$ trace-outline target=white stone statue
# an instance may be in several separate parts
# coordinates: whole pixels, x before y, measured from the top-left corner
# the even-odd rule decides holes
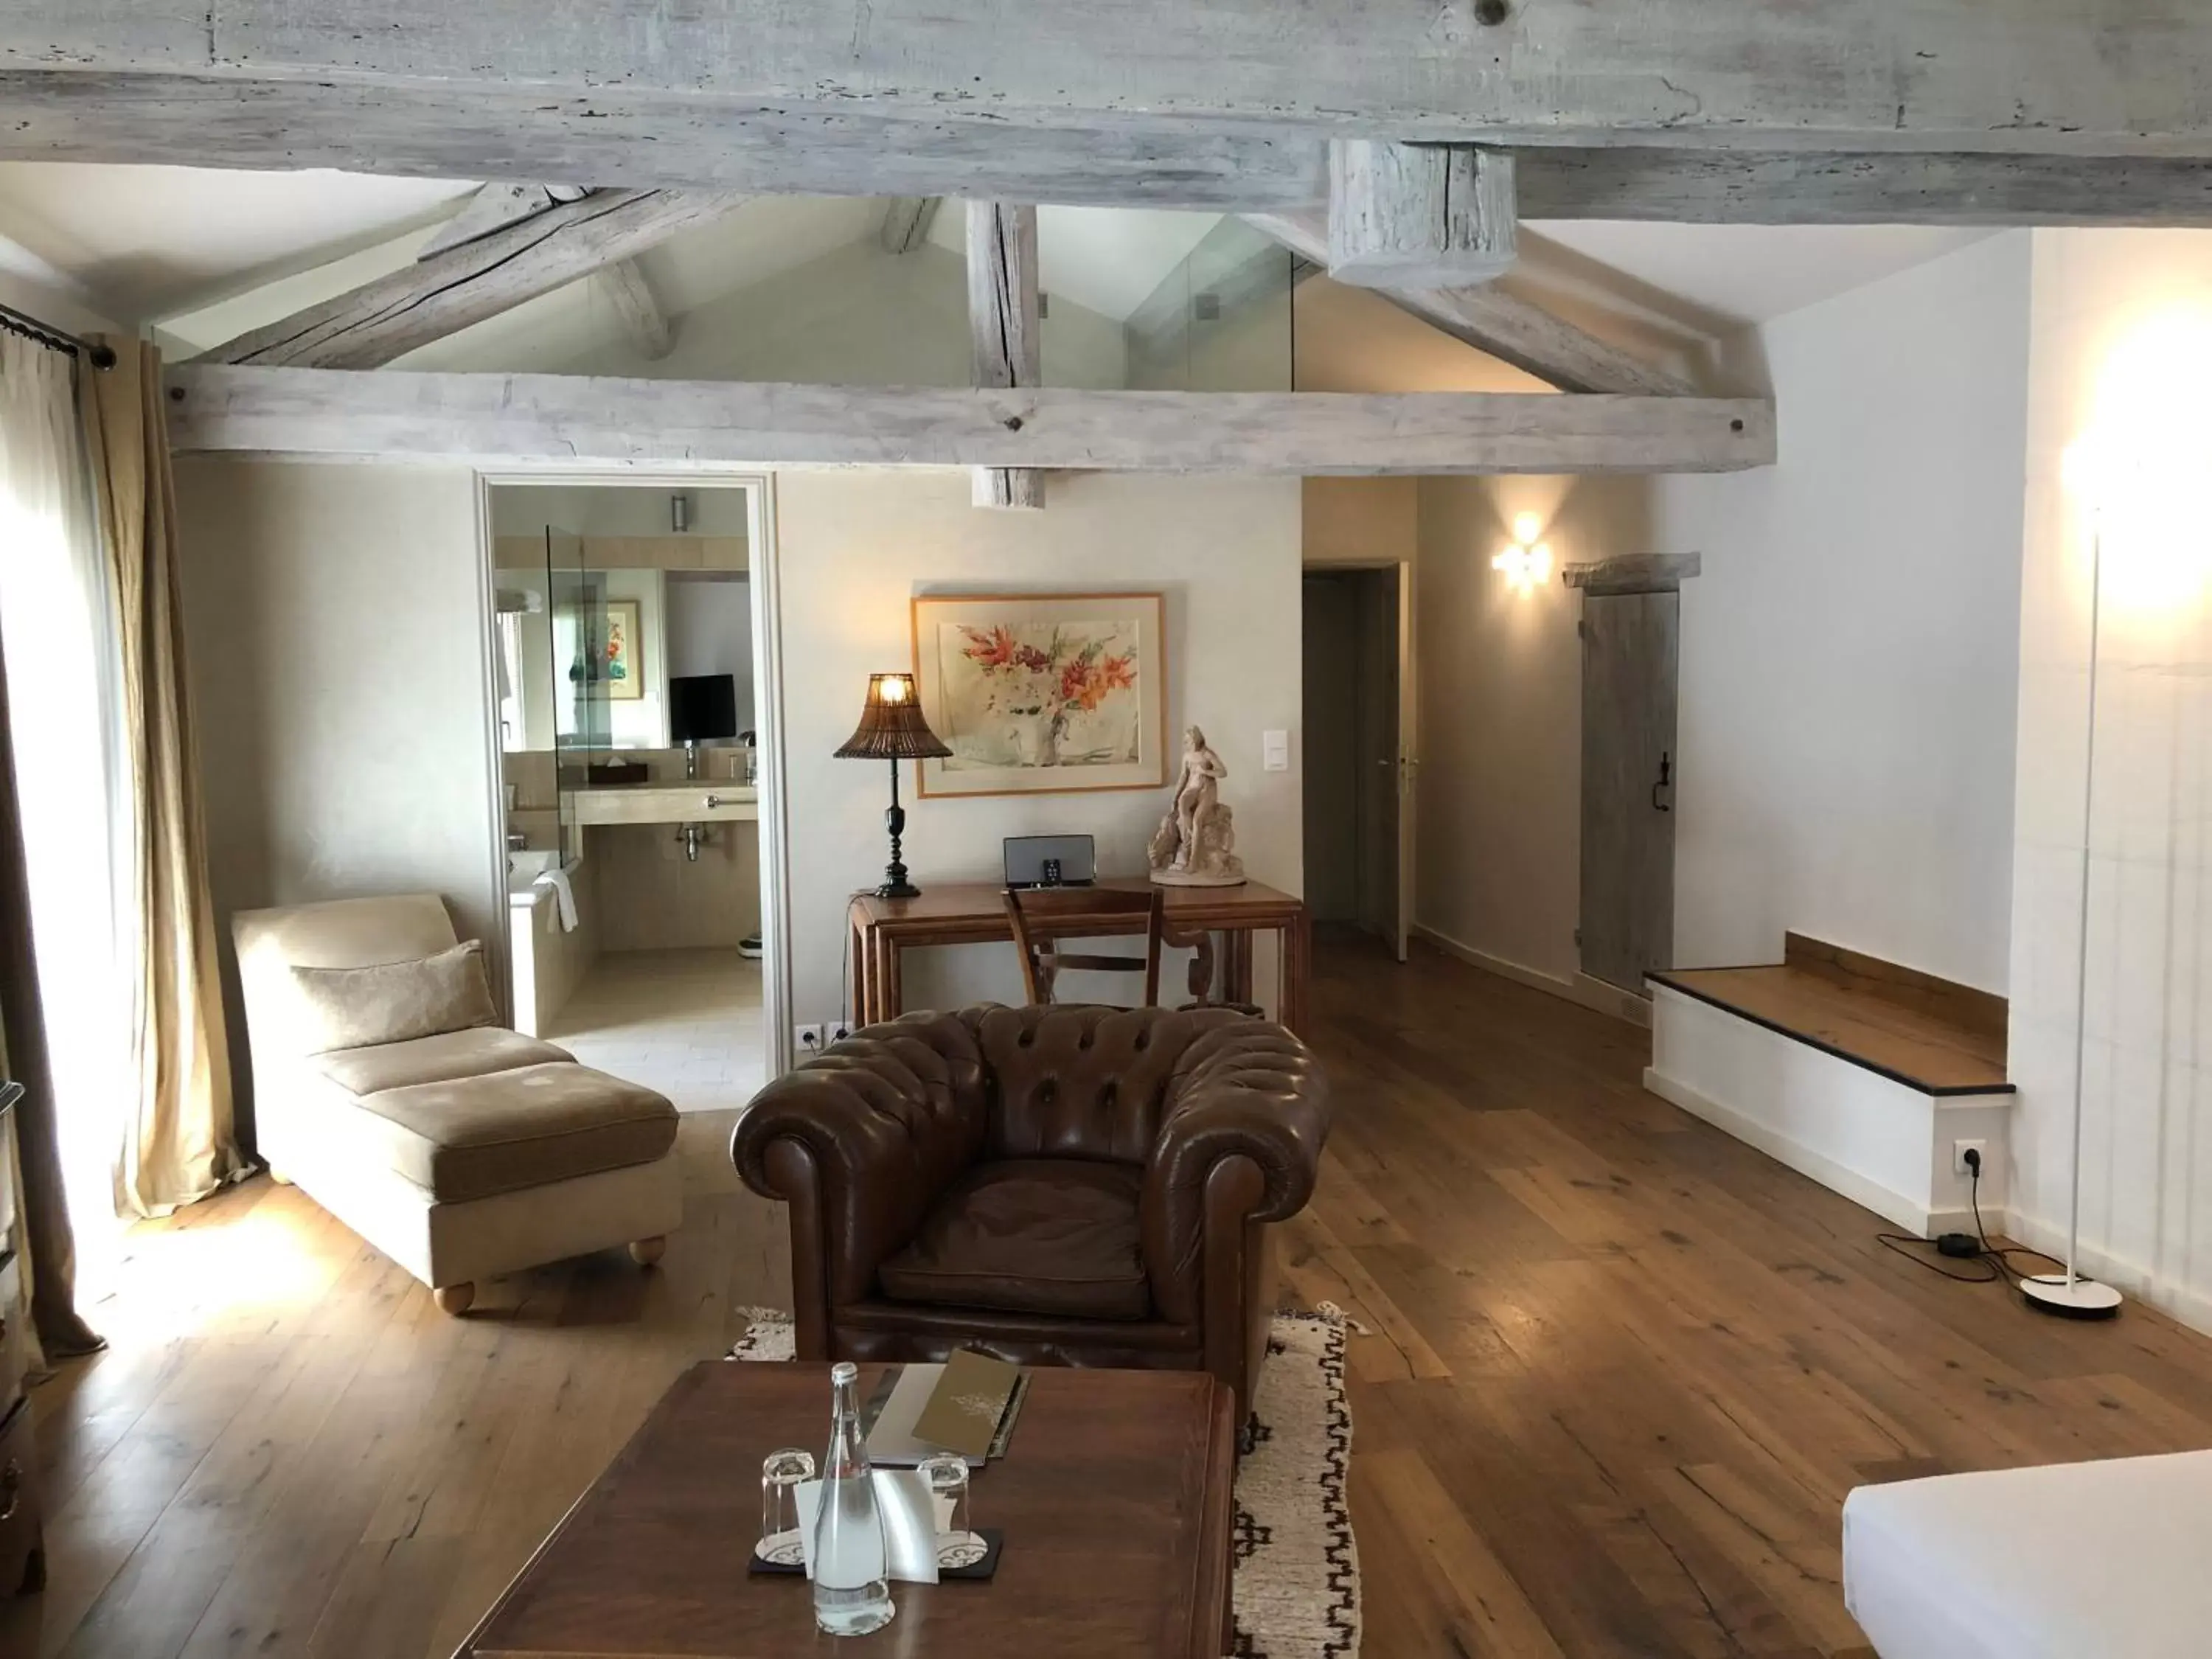
[[[1186,728],[1182,770],[1170,808],[1148,844],[1152,881],[1165,885],[1223,886],[1243,884],[1246,879],[1241,861],[1234,854],[1232,810],[1218,799],[1218,784],[1228,776],[1224,764],[1206,743],[1202,731],[1194,725]]]

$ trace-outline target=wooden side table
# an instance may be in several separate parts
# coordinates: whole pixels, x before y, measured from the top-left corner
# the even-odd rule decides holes
[[[1257,882],[1233,887],[1164,889],[1164,937],[1170,945],[1198,950],[1188,990],[1194,999],[1247,1003],[1254,1000],[1254,939],[1259,933],[1274,933],[1279,940],[1276,1006],[1283,1024],[1303,1035],[1311,963],[1311,921],[1301,900]],[[902,955],[912,947],[1012,941],[998,883],[935,884],[913,899],[885,899],[869,894],[854,898],[848,909],[857,1024],[867,1024],[896,1018],[903,1010]],[[1146,885],[1143,878],[1114,878],[1100,885],[1134,889]]]

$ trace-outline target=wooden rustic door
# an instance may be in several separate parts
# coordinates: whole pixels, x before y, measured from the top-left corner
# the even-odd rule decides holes
[[[1583,649],[1582,826],[1580,961],[1585,974],[1642,994],[1646,971],[1672,966],[1674,908],[1674,785],[1679,765],[1676,747],[1679,593],[1662,592],[1585,598],[1581,628]]]

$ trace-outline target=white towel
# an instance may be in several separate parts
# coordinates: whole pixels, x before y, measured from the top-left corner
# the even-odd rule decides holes
[[[562,927],[564,932],[574,932],[579,925],[573,887],[565,868],[556,867],[540,872],[536,878],[532,886],[550,888],[555,895]]]

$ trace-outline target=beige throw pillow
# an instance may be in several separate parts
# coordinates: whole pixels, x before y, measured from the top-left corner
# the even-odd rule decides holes
[[[292,967],[305,1026],[302,1046],[307,1052],[319,1053],[400,1042],[495,1024],[497,1017],[483,961],[480,942],[471,940],[425,958],[349,969]]]

